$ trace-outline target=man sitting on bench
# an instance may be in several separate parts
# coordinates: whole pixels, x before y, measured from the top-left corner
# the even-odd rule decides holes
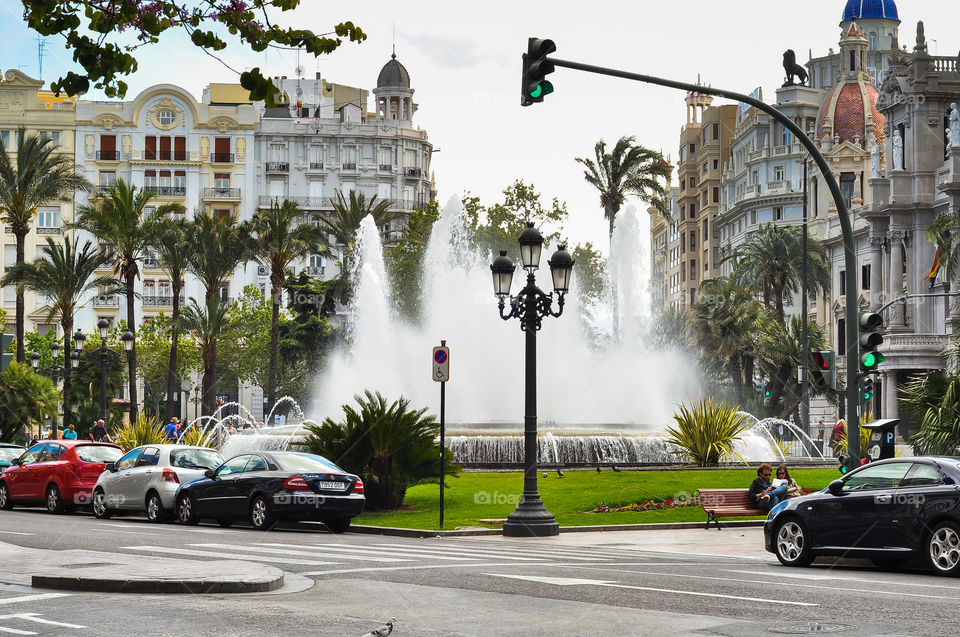
[[[771,497],[770,493],[773,489],[770,483],[773,467],[767,463],[763,463],[758,467],[757,472],[758,476],[749,487],[748,493],[751,504],[759,509],[767,511],[776,503],[775,498]]]

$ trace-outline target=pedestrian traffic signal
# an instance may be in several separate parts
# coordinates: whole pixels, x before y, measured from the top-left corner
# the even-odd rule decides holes
[[[849,471],[847,464],[847,455],[841,455],[837,458],[839,462],[839,470],[841,474],[845,474]]]
[[[885,360],[884,355],[877,351],[877,347],[883,343],[883,336],[877,331],[883,327],[883,320],[880,314],[871,312],[860,312],[859,317],[859,359],[861,371],[865,373],[876,371],[877,366]]]
[[[811,353],[813,361],[812,371],[814,378],[818,380],[820,385],[827,386],[832,390],[836,390],[836,365],[835,367],[836,353],[833,351],[817,351]]]
[[[11,354],[4,353],[14,340],[14,335],[3,333],[0,337],[0,371],[5,370],[13,360],[15,354],[9,353]]]
[[[865,402],[868,401],[874,397],[874,381],[869,375],[862,375],[859,379],[859,391],[861,400]]]
[[[556,51],[556,44],[550,39],[528,38],[528,51],[523,56],[522,85],[521,105],[526,106],[543,101],[544,96],[553,92],[553,84],[545,80],[545,76],[555,71],[554,64],[546,59],[548,55]]]

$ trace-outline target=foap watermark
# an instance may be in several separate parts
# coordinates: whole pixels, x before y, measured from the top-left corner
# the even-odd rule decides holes
[[[282,492],[274,494],[273,499],[275,504],[289,506],[289,505],[312,506],[319,508],[325,503],[325,497],[321,495],[310,493],[285,493]]]
[[[522,496],[518,494],[505,494],[498,492],[492,492],[480,491],[475,493],[474,498],[474,503],[480,505],[518,505]]]
[[[911,493],[907,494],[903,493],[894,493],[888,501],[878,500],[881,504],[886,503],[899,506],[922,506],[925,502],[925,498],[924,494],[918,493]]]
[[[926,102],[926,96],[922,94],[908,94],[910,95],[881,93],[878,97],[876,103],[878,108],[881,108],[900,104],[921,105]]]
[[[319,308],[323,306],[326,298],[325,294],[304,293],[299,292],[288,295],[288,301],[290,305],[304,305],[313,306]],[[274,301],[282,303],[283,297],[281,293],[274,296]]]

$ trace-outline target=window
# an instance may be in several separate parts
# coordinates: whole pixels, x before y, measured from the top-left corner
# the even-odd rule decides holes
[[[861,289],[865,291],[870,291],[871,264],[866,264],[861,267]]]
[[[146,447],[144,450],[136,466],[154,466],[159,464],[159,447]]]
[[[11,149],[11,137],[12,139],[11,131],[7,130],[2,130],[4,131],[0,131],[0,144],[2,144],[3,148],[8,150]]]
[[[316,144],[311,144],[308,148],[308,159],[311,169],[322,169],[324,161],[324,146]]]
[[[39,131],[39,136],[41,140],[52,139],[54,148],[58,148],[60,145],[60,131]]]
[[[682,204],[681,209],[681,214],[680,218],[681,220],[685,220],[686,216],[686,206]]]
[[[845,270],[840,270],[839,274],[840,292],[840,296],[844,296],[846,293],[846,281]]]
[[[116,182],[116,171],[99,171],[99,185],[101,189],[105,189],[113,186]]]
[[[243,471],[245,472],[260,471],[268,471],[269,467],[263,458],[256,456],[252,456],[249,461],[246,465]]]
[[[694,219],[696,215],[696,204],[691,202],[690,207],[690,219]]]
[[[214,178],[214,187],[219,190],[220,189],[229,189],[231,186],[231,175],[228,173],[215,173]]]
[[[691,251],[696,249],[696,231],[694,230],[689,233],[689,243]]]
[[[714,159],[713,162],[713,170],[718,170],[719,168],[719,161],[718,159]]]
[[[60,229],[60,211],[59,207],[40,207],[38,210],[38,219],[37,228],[43,228]]]
[[[842,173],[841,176],[840,183],[841,189],[845,204],[848,207],[852,206],[852,202],[855,192],[856,176],[852,173]]]
[[[907,472],[913,464],[909,462],[896,462],[865,467],[845,480],[843,487],[843,492],[879,489],[891,489],[899,487]]]
[[[873,32],[869,32],[869,50],[873,51],[874,50],[878,50],[879,46],[879,41],[877,33]]]
[[[782,132],[781,141],[782,146],[790,146],[792,143],[792,134],[789,129],[784,128]]]
[[[116,135],[110,135],[102,134],[99,139],[100,143],[100,148],[97,159],[114,161],[119,159],[116,149]]]
[[[341,167],[345,169],[356,169],[357,165],[357,147],[354,145],[346,145],[342,147],[342,154]]]
[[[694,188],[696,185],[696,178],[694,177],[690,177],[689,180],[689,186],[690,188]]]
[[[689,277],[691,282],[696,280],[696,261],[692,260],[689,265],[690,269],[690,277]]]
[[[176,114],[173,110],[167,109],[162,109],[157,114],[157,120],[159,124],[166,127],[174,124],[177,118]]]
[[[934,466],[925,464],[915,463],[909,472],[899,484],[899,488],[903,488],[929,486],[935,486],[942,484],[942,477],[939,470]]]
[[[118,460],[116,463],[116,470],[120,471],[131,468],[135,466],[143,450],[142,448],[138,448],[129,452]]]
[[[53,443],[47,443],[43,448],[43,450],[38,462],[52,462],[58,460],[64,451],[64,447],[61,445]]]
[[[783,208],[781,207],[777,207],[773,209],[773,217],[775,221],[781,221],[783,218]]]
[[[689,144],[689,151],[691,159],[695,154],[696,152],[696,146],[694,143],[690,143],[692,144]]]
[[[241,473],[251,458],[250,453],[232,458],[223,464],[218,470],[217,475],[220,477],[236,473]]]
[[[380,147],[378,150],[378,165],[381,170],[391,170],[394,162],[393,159],[393,149],[390,147]]]
[[[706,174],[708,170],[709,165],[709,161],[705,161],[702,166],[702,173]]]
[[[720,132],[719,123],[712,123],[712,138],[715,142],[720,139]]]
[[[778,165],[774,167],[774,181],[783,181],[784,179],[785,170],[783,165]]]
[[[846,350],[846,340],[845,319],[838,319],[837,324],[837,336],[836,340],[837,344],[837,351],[841,351],[841,352]]]
[[[720,191],[719,187],[714,187],[712,190],[712,202],[715,203],[719,203],[720,199]]]

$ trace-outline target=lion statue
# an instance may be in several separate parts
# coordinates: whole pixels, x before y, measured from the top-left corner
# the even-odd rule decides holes
[[[796,62],[796,53],[792,50],[786,50],[783,55],[783,66],[787,76],[787,80],[783,86],[792,86],[796,84],[794,77],[799,77],[801,85],[806,85],[808,75],[805,69]]]

